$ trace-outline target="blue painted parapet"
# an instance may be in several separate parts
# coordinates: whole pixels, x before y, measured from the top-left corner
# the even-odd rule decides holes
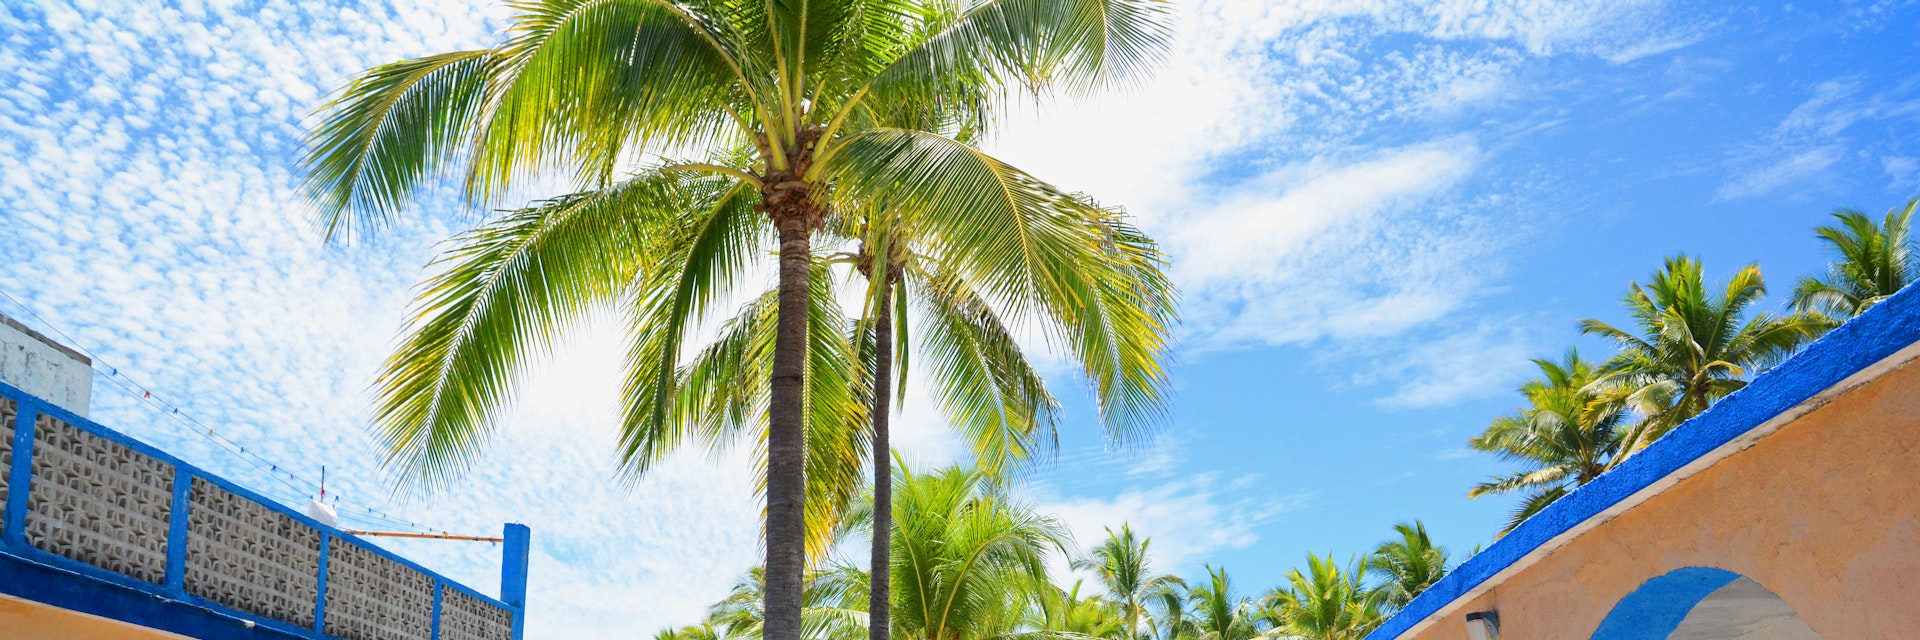
[[[1551,504],[1482,551],[1459,565],[1367,636],[1367,640],[1395,640],[1524,559],[1623,504],[1680,471],[1809,401],[1920,341],[1920,287],[1909,286],[1828,333],[1781,364],[1754,377],[1747,386],[1727,396],[1589,483]]]
[[[64,609],[197,638],[278,638],[366,640],[520,640],[524,622],[529,531],[524,525],[507,524],[500,600],[489,597],[387,551],[6,384],[0,383],[0,593]]]
[[[502,570],[501,599],[509,606],[524,612],[526,603],[526,590],[530,549],[530,530],[526,525],[510,523],[504,526],[503,537],[504,542]],[[524,634],[524,615],[516,615],[513,620],[513,639],[519,640]]]

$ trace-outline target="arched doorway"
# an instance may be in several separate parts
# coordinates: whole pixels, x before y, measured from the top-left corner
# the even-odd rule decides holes
[[[1592,640],[1821,640],[1778,596],[1757,582],[1726,570],[1707,567],[1686,567],[1648,580],[1614,606],[1592,636]]]

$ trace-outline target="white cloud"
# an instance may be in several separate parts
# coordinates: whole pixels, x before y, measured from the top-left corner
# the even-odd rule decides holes
[[[1812,95],[1785,115],[1769,135],[1753,144],[1737,150],[1730,164],[1734,172],[1716,193],[1720,200],[1733,200],[1774,195],[1795,187],[1832,182],[1842,170],[1835,167],[1844,164],[1859,146],[1869,151],[1884,142],[1873,140],[1856,142],[1849,134],[1864,122],[1907,118],[1920,111],[1920,101],[1903,100],[1890,93],[1861,95],[1862,82],[1853,78],[1841,78],[1820,83],[1813,88]],[[1884,161],[1881,168],[1894,175],[1897,186],[1901,176],[1895,174],[1902,158],[1894,157]]]
[[[1822,174],[1840,160],[1844,150],[1837,146],[1823,146],[1791,155],[1737,177],[1717,190],[1717,196],[1721,201],[1763,196],[1783,188]]]
[[[758,523],[749,465],[737,453],[714,461],[696,452],[672,459],[629,490],[616,483],[610,458],[618,334],[595,329],[535,378],[487,451],[457,489],[425,499],[389,501],[376,447],[364,428],[367,384],[401,322],[412,284],[448,228],[452,201],[431,193],[416,216],[379,239],[354,248],[323,249],[308,229],[292,177],[301,118],[350,72],[399,57],[468,47],[494,40],[502,7],[458,4],[339,9],[319,4],[272,2],[260,5],[70,7],[57,4],[0,8],[0,114],[0,224],[11,250],[0,266],[0,284],[123,371],[226,436],[308,480],[325,464],[332,490],[390,515],[373,517],[343,505],[348,525],[396,529],[389,516],[455,532],[494,533],[505,520],[534,528],[530,631],[536,637],[624,637],[693,619],[758,558]],[[283,485],[108,384],[96,384],[95,418],[271,496],[299,505],[311,490]],[[383,543],[486,593],[497,586],[500,549],[480,543]]]
[[[1229,199],[1176,219],[1165,239],[1173,251],[1184,257],[1179,267],[1184,284],[1205,286],[1211,283],[1268,280],[1281,276],[1283,258],[1302,250],[1308,241],[1345,224],[1360,222],[1394,205],[1428,199],[1460,182],[1472,171],[1477,153],[1469,143],[1446,143],[1389,151],[1383,157],[1330,168],[1310,166],[1275,170],[1262,177],[1257,184],[1234,186]]]
[[[1509,390],[1524,377],[1529,366],[1528,358],[1536,353],[1536,343],[1515,326],[1484,325],[1472,330],[1453,332],[1406,351],[1374,358],[1375,367],[1360,374],[1361,378],[1386,378],[1400,381],[1397,392],[1377,400],[1383,407],[1420,408],[1438,406]]]
[[[1248,547],[1257,541],[1256,527],[1301,504],[1305,496],[1267,496],[1260,492],[1253,476],[1226,479],[1214,474],[1201,475],[1131,486],[1110,497],[1045,497],[1046,487],[1036,488],[1042,496],[1036,506],[1040,512],[1054,515],[1070,528],[1082,551],[1104,540],[1108,527],[1116,530],[1125,523],[1140,536],[1151,538],[1155,572],[1191,574],[1214,552]]]
[[[1316,340],[1392,336],[1461,307],[1471,283],[1456,279],[1469,274],[1452,263],[1475,257],[1462,243],[1463,237],[1409,237],[1446,223],[1442,197],[1472,170],[1476,153],[1469,144],[1449,143],[1392,151],[1376,159],[1330,168],[1303,168],[1289,181],[1282,170],[1268,175],[1292,184],[1244,187],[1234,197],[1174,225],[1167,240],[1177,256],[1176,276],[1189,300],[1188,320],[1203,349],[1258,344],[1285,344]]]
[[[1502,197],[1466,201],[1464,191],[1506,178],[1481,173],[1492,155],[1473,134],[1472,114],[1506,100],[1516,73],[1548,54],[1592,55],[1623,63],[1696,40],[1697,28],[1668,29],[1663,2],[1271,2],[1226,0],[1185,4],[1181,9],[1182,37],[1164,71],[1145,87],[1097,105],[1055,104],[1014,119],[994,151],[1042,177],[1128,207],[1168,247],[1183,295],[1187,346],[1202,350],[1334,340],[1424,339],[1408,332],[1441,321],[1474,303],[1499,271],[1498,249],[1527,235],[1525,216],[1513,212],[1528,201],[1527,184],[1496,185]],[[1408,139],[1400,125],[1417,125],[1421,137]],[[1400,44],[1381,45],[1389,34]]]
[[[1883,159],[1882,164],[1883,169],[1890,179],[1890,187],[1897,189],[1912,189],[1920,184],[1920,158],[1905,156],[1894,156]]]

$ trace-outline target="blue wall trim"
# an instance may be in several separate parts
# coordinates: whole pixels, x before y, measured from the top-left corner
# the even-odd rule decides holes
[[[439,640],[441,633],[441,615],[444,590],[442,583],[435,581],[432,585],[433,590],[432,594],[430,640]]]
[[[10,595],[64,609],[90,613],[110,610],[112,615],[96,614],[137,625],[206,640],[245,640],[306,638],[269,625],[259,624],[249,630],[246,625],[247,618],[226,614],[216,608],[116,585],[97,578],[0,552],[0,586]]]
[[[16,420],[12,446],[12,466],[4,472],[9,473],[8,494],[5,512],[4,530],[0,532],[0,544],[24,544],[24,524],[29,503],[32,451],[35,439],[34,434],[38,413],[30,403],[20,402],[16,408]],[[0,383],[0,388],[5,388],[4,383]]]
[[[1705,455],[1853,375],[1920,340],[1920,287],[1908,287],[1822,337],[1782,364],[1755,377],[1749,385],[1722,400],[1592,482],[1563,497],[1467,561],[1415,599],[1368,636],[1368,640],[1392,640],[1559,535],[1566,532]]]
[[[321,535],[319,560],[317,569],[318,573],[314,622],[313,630],[317,633],[324,633],[329,567],[330,547],[333,536],[324,532]]]
[[[1740,575],[1722,569],[1706,567],[1687,567],[1650,579],[1617,603],[1592,636],[1592,640],[1666,640],[1681,623],[1694,606],[1713,592],[1738,579]]]
[[[523,637],[530,548],[530,529],[523,524],[509,523],[503,527],[503,550],[501,596],[515,612],[513,619],[513,640],[519,640]]]
[[[175,470],[172,502],[169,507],[169,530],[167,546],[166,586],[170,589],[184,589],[184,581],[190,502],[190,490],[193,476],[177,465]]]
[[[321,523],[285,505],[202,470],[160,450],[56,406],[5,383],[0,383],[0,395],[18,401],[13,467],[2,472],[10,473],[6,523],[0,534],[0,592],[72,610],[199,638],[323,638],[326,574],[332,544],[350,543],[426,575],[430,580],[510,611],[516,623],[524,616],[524,608],[478,592],[396,554]],[[176,469],[169,515],[167,573],[163,584],[152,584],[33,548],[25,542],[23,533],[30,489],[34,423],[42,413],[160,460]],[[196,477],[263,505],[322,532],[315,627],[309,630],[220,605],[183,591],[190,481]],[[524,586],[524,560],[519,568]]]

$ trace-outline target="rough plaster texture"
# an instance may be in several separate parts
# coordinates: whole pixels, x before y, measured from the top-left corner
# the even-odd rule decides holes
[[[184,636],[72,611],[28,600],[0,595],[0,637],[9,640],[191,640],[188,636]]]
[[[12,385],[81,416],[88,414],[92,381],[91,362],[87,357],[32,330],[4,315],[0,315],[0,381]]]
[[[1810,630],[1826,640],[1888,640],[1920,637],[1920,512],[1920,365],[1909,363],[1839,397],[1721,461],[1580,536],[1471,601],[1459,611],[1499,610],[1503,639],[1588,639],[1616,603],[1647,580],[1684,567],[1715,567],[1741,574],[1776,594]],[[1407,638],[1418,640],[1466,640],[1469,636],[1458,612]]]
[[[1750,578],[1739,578],[1711,594],[1696,604],[1666,640],[1821,640],[1778,596]]]

